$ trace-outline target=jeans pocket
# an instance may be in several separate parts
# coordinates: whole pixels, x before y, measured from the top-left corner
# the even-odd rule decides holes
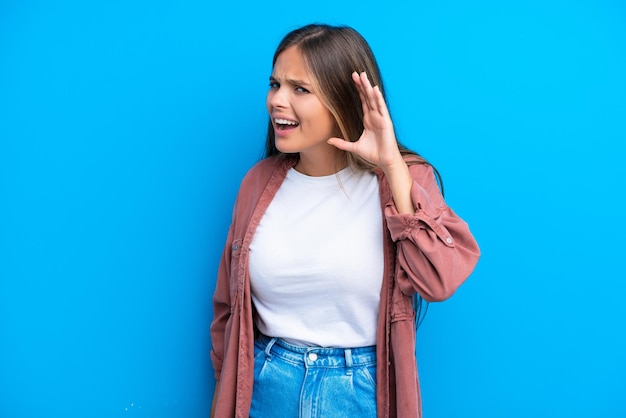
[[[339,416],[362,417],[376,417],[376,365],[364,366],[354,367],[352,377],[352,383],[353,397],[344,408],[347,411],[351,411],[346,415]]]
[[[375,392],[376,386],[376,365],[370,365],[366,366],[362,366],[358,368],[360,373],[358,374],[363,376],[363,378],[374,390]]]
[[[255,362],[261,353],[264,353],[265,347],[264,345],[257,341],[255,341],[254,346],[254,356]]]
[[[256,381],[261,373],[265,365],[267,358],[265,351],[265,346],[258,342],[255,342],[254,347],[254,377]]]

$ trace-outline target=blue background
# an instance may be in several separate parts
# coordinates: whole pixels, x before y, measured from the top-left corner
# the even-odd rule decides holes
[[[214,382],[209,358],[211,306],[216,271],[237,187],[245,172],[262,154],[266,119],[264,102],[273,50],[285,32],[312,21],[352,25],[370,41],[382,69],[399,138],[433,162],[443,175],[448,203],[468,221],[484,253],[474,274],[451,300],[431,306],[417,339],[425,417],[626,417],[626,324],[624,256],[626,227],[624,204],[626,117],[626,6],[620,0],[379,2],[325,1],[302,3],[165,1],[53,2],[4,0],[0,5],[0,416],[4,418],[41,417],[208,417]]]

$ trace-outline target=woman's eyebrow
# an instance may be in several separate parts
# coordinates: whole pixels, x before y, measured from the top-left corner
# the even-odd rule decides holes
[[[311,84],[305,81],[296,79],[291,79],[287,78],[289,79],[285,79],[285,81],[293,85],[306,86],[311,86]],[[279,82],[282,81],[273,76],[269,77],[270,82]]]

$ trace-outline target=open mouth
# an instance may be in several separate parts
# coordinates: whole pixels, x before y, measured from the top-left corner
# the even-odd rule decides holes
[[[294,128],[300,125],[296,121],[279,118],[276,119],[274,119],[274,124],[276,129],[279,130],[285,130]]]

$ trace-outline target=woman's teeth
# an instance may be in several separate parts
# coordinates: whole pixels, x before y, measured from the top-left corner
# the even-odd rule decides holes
[[[277,128],[282,130],[288,128],[289,126],[293,126],[294,127],[299,125],[299,123],[295,121],[284,119],[278,118],[273,120]]]

